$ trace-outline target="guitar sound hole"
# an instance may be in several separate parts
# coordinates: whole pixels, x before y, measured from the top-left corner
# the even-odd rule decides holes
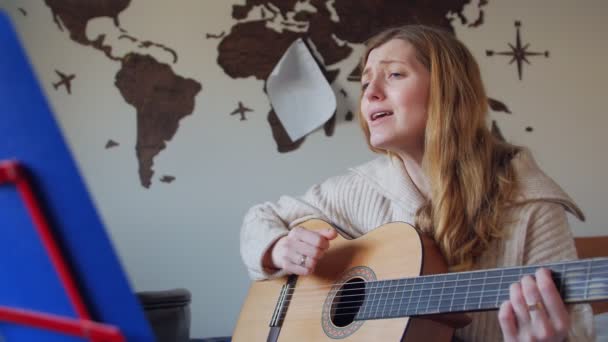
[[[340,289],[335,296],[331,306],[331,320],[334,325],[338,327],[344,327],[352,323],[363,303],[365,292],[365,281],[361,278],[353,278],[346,282]]]

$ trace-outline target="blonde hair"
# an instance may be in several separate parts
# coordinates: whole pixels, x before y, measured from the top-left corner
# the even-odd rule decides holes
[[[417,58],[430,72],[430,83],[427,122],[425,132],[423,168],[430,181],[431,199],[418,210],[416,217],[416,227],[434,239],[452,270],[470,269],[478,258],[489,246],[492,240],[501,236],[501,215],[511,198],[516,186],[515,173],[510,162],[520,148],[501,141],[492,134],[487,124],[488,102],[478,65],[468,49],[451,32],[420,25],[409,25],[385,30],[368,40],[361,64],[362,71],[371,50],[393,39],[403,39],[414,46]],[[360,123],[371,149],[380,153],[389,153],[371,146],[369,128],[359,109]]]

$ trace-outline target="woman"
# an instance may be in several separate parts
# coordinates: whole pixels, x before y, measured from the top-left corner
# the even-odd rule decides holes
[[[566,210],[583,220],[583,215],[567,194],[538,168],[527,150],[500,141],[493,136],[487,126],[488,105],[478,66],[468,49],[450,33],[423,26],[407,26],[384,31],[369,40],[362,61],[362,89],[359,118],[370,148],[384,156],[313,187],[301,198],[282,197],[277,203],[267,203],[252,207],[245,217],[241,235],[241,254],[253,279],[277,277],[290,273],[305,275],[311,273],[336,234],[332,231],[316,233],[297,226],[300,221],[315,217],[324,219],[346,229],[346,233],[357,237],[384,223],[398,220],[411,223],[435,240],[452,271],[457,271],[542,263],[577,258],[566,215]],[[502,337],[506,341],[561,341],[565,339],[584,341],[593,339],[592,314],[588,305],[565,307],[547,270],[539,270],[534,277],[526,276],[510,287],[510,299],[502,304],[498,312],[472,313],[473,322],[456,333],[464,341],[496,341]]]

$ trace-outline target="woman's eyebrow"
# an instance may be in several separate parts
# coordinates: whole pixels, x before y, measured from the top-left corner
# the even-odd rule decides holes
[[[402,60],[396,60],[390,59],[388,60],[383,60],[379,61],[379,64],[384,65],[393,64],[397,63],[396,64],[408,65],[410,64]],[[368,74],[370,70],[368,69],[370,68],[365,68],[362,73],[361,75],[362,77]]]

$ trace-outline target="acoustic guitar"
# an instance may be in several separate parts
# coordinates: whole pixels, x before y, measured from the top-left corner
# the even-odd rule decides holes
[[[339,235],[318,263],[314,273],[308,276],[290,276],[277,279],[253,282],[242,308],[233,336],[233,341],[418,341],[423,340],[450,341],[455,329],[466,325],[471,320],[463,313],[498,309],[502,302],[509,298],[509,286],[527,274],[533,274],[540,267],[550,268],[557,287],[566,303],[588,302],[608,299],[608,258],[594,258],[541,265],[449,273],[441,255],[432,240],[419,234],[416,229],[405,223],[396,222],[384,225],[356,239],[347,239]],[[300,225],[311,230],[327,229],[331,224],[320,220],[309,220]]]

